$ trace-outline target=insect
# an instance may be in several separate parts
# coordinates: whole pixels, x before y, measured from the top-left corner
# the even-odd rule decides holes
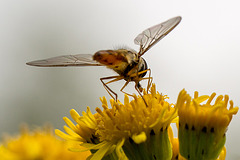
[[[166,21],[151,27],[145,30],[141,33],[134,39],[134,44],[141,46],[138,52],[131,49],[104,50],[100,50],[93,55],[89,54],[67,55],[29,62],[27,64],[32,66],[47,67],[55,67],[78,66],[105,66],[115,71],[119,75],[114,76],[99,78],[105,88],[112,98],[117,99],[117,94],[107,84],[118,81],[123,79],[126,81],[120,91],[127,94],[131,96],[132,95],[123,91],[126,86],[131,82],[135,82],[135,88],[141,97],[143,89],[140,84],[140,80],[148,80],[147,91],[148,91],[152,82],[151,71],[147,66],[146,61],[141,56],[148,51],[152,46],[158,42],[163,38],[170,32],[179,24],[181,20],[180,16],[169,19]],[[150,76],[144,77],[147,73],[148,71]],[[104,81],[108,80],[108,82]]]

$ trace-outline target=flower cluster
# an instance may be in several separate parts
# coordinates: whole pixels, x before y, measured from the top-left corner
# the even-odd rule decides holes
[[[53,134],[51,129],[48,127],[43,128],[39,128],[33,131],[29,131],[25,126],[24,128],[22,128],[21,134],[16,136],[10,137],[11,136],[5,137],[4,143],[0,144],[0,159],[3,160],[84,160],[90,155],[90,151],[83,152],[79,152],[75,153],[68,150],[69,147],[72,147],[78,145],[78,144],[69,141],[67,142],[57,139],[57,137]]]
[[[233,107],[233,102],[229,100],[228,96],[218,96],[213,105],[211,102],[216,94],[214,93],[210,96],[199,96],[197,91],[192,99],[183,89],[179,94],[178,99],[176,104],[171,104],[167,102],[168,97],[156,91],[155,85],[153,83],[149,95],[145,90],[142,97],[134,95],[133,100],[129,101],[129,97],[125,95],[124,104],[119,101],[110,100],[110,107],[105,97],[101,98],[102,108],[104,109],[96,108],[96,113],[93,115],[88,107],[87,112],[83,112],[81,117],[74,109],[70,111],[71,116],[76,123],[71,122],[68,118],[64,117],[64,120],[68,126],[64,126],[65,133],[59,130],[54,130],[57,135],[64,139],[77,142],[87,149],[75,148],[69,148],[73,151],[83,151],[90,150],[92,154],[88,157],[93,160],[108,159],[129,159],[160,160],[183,159],[196,160],[225,159],[226,151],[224,146],[226,139],[226,129],[232,119],[232,115],[238,113],[238,107]],[[178,138],[174,138],[170,123],[176,123],[178,128]],[[228,109],[228,102],[231,104]]]
[[[101,98],[103,110],[96,108],[97,113],[93,115],[88,108],[87,113],[83,112],[83,116],[78,115],[76,111],[72,110],[70,112],[72,117],[77,124],[75,125],[67,118],[63,118],[69,127],[64,127],[66,134],[56,129],[56,134],[65,139],[70,140],[78,140],[82,142],[81,145],[93,151],[92,159],[101,159],[105,156],[115,156],[121,159],[125,159],[131,157],[134,159],[139,159],[143,158],[150,159],[154,158],[159,159],[167,159],[172,156],[171,144],[168,137],[168,129],[170,128],[170,124],[177,116],[177,109],[173,104],[169,104],[166,100],[166,96],[158,93],[155,89],[155,84],[151,89],[151,95],[145,92],[143,96],[144,100],[140,97],[134,96],[134,100],[130,102],[128,96],[125,96],[124,104],[111,100],[111,107],[108,106],[107,101],[105,97]],[[146,107],[145,101],[147,105]]]

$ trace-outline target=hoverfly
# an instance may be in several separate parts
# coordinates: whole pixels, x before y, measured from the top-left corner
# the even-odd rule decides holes
[[[134,44],[141,46],[138,52],[131,49],[104,50],[100,50],[93,55],[89,54],[67,55],[54,57],[52,58],[40,60],[29,62],[27,64],[32,66],[47,67],[55,67],[78,66],[105,66],[115,71],[119,75],[113,76],[100,78],[100,80],[107,91],[111,97],[117,100],[117,94],[107,84],[118,81],[123,79],[126,81],[120,91],[128,95],[133,96],[123,91],[126,86],[132,81],[135,82],[135,88],[140,96],[143,89],[140,84],[140,80],[148,80],[147,92],[148,91],[152,82],[151,71],[147,66],[146,61],[141,56],[148,51],[152,46],[158,42],[163,38],[170,32],[179,24],[181,20],[180,16],[169,19],[166,21],[151,27],[145,30],[141,33],[134,39]],[[145,78],[144,77],[147,73],[149,71],[149,76]],[[110,80],[107,82],[103,81]]]

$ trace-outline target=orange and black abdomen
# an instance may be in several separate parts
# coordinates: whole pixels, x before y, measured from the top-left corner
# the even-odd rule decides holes
[[[95,60],[100,63],[115,71],[119,74],[122,75],[124,72],[126,68],[129,64],[131,59],[129,56],[128,50],[122,49],[120,50],[102,50],[95,53],[93,57],[93,60]]]
[[[126,58],[124,54],[118,52],[113,50],[101,50],[103,51],[99,51],[94,54],[93,59],[104,65],[108,66],[111,65],[117,65],[123,62],[126,62]]]

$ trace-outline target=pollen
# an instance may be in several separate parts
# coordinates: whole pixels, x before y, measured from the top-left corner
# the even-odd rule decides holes
[[[173,119],[177,117],[176,109],[173,104],[169,104],[166,100],[168,97],[157,92],[156,93],[155,84],[151,89],[151,94],[144,93],[143,97],[148,105],[147,107],[143,100],[140,96],[134,96],[134,100],[129,101],[129,97],[125,94],[124,104],[117,102],[113,100],[110,101],[111,107],[108,106],[106,98],[104,96],[101,100],[103,110],[96,108],[96,110],[100,116],[99,116],[97,120],[99,123],[97,133],[99,135],[100,141],[106,140],[109,141],[117,141],[123,138],[127,139],[130,137],[137,142],[142,141],[140,142],[147,140],[144,137],[143,132],[148,136],[152,130],[156,133],[158,133],[162,130],[167,128]],[[140,139],[135,137],[143,137],[141,141]]]

